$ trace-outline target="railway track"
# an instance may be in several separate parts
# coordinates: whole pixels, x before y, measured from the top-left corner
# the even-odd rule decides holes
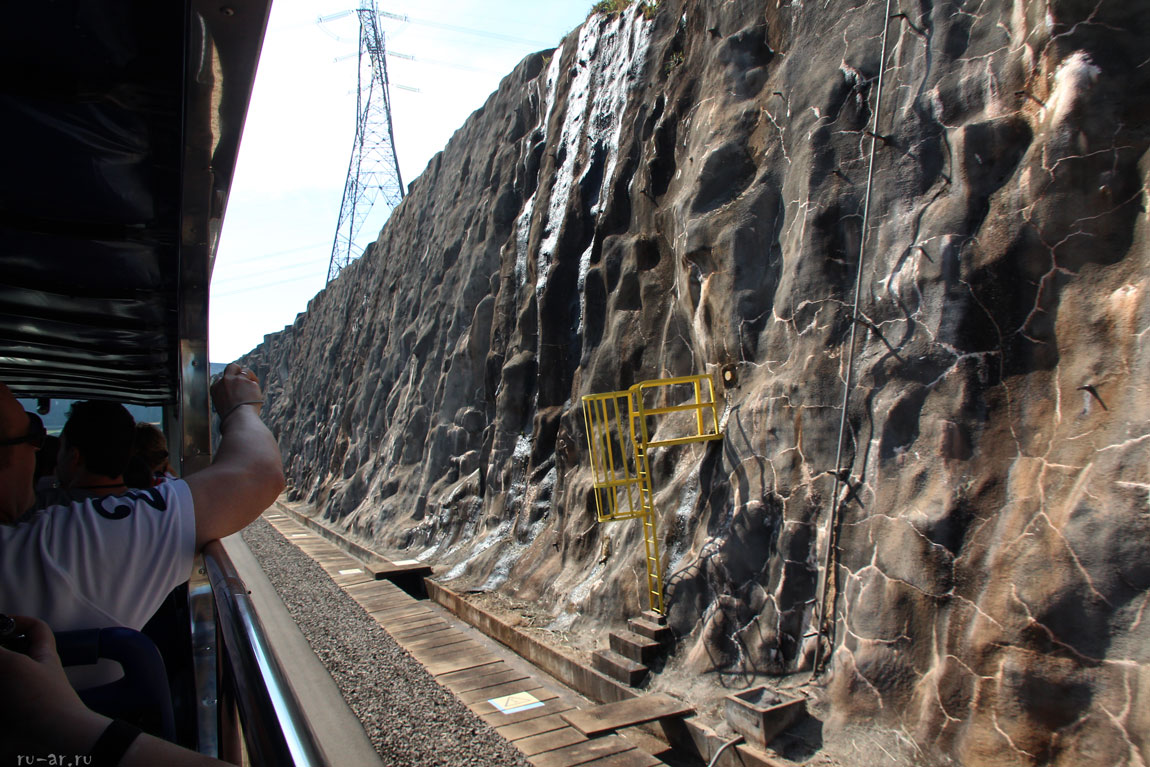
[[[381,563],[364,563],[300,522],[283,508],[273,507],[243,536],[358,719],[383,763],[402,765],[494,765],[531,764],[537,767],[566,767],[574,765],[632,767],[703,764],[674,753],[660,740],[633,729],[586,734],[565,719],[601,708],[429,600],[413,596],[389,581],[375,579]],[[393,640],[420,668],[395,672],[392,657],[384,663],[371,656],[377,646],[385,647]],[[320,581],[321,594],[303,594],[307,578]],[[336,734],[336,748],[356,739],[357,733]],[[325,614],[338,610],[335,627]],[[330,722],[325,726],[347,729],[347,723]],[[381,636],[372,632],[372,626],[387,632]]]

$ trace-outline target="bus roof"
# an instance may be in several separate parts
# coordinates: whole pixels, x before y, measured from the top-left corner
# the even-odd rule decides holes
[[[153,0],[59,0],[11,5],[0,28],[0,113],[6,138],[0,162],[0,378],[19,396],[110,399],[141,404],[176,404],[190,367],[206,379],[208,285],[271,0],[160,2]]]

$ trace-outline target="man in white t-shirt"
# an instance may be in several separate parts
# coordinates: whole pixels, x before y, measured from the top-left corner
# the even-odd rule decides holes
[[[5,385],[0,386],[0,612],[42,618],[55,632],[120,625],[140,630],[171,590],[188,579],[194,556],[206,543],[241,530],[273,502],[285,484],[277,441],[259,418],[262,395],[256,375],[232,363],[212,388],[212,401],[221,418],[219,447],[212,465],[181,480],[171,480],[156,487],[43,509],[13,525],[32,504],[35,455],[44,435],[38,419],[25,412]]]

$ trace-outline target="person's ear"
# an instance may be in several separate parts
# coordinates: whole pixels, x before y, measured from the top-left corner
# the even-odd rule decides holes
[[[82,462],[82,458],[79,450],[75,447],[63,447],[59,453],[58,464],[70,469],[74,469],[79,468]]]

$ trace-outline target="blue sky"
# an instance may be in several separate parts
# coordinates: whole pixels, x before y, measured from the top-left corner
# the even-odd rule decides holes
[[[264,335],[292,323],[309,301],[324,286],[355,129],[358,23],[354,14],[319,24],[318,18],[354,9],[357,5],[337,0],[274,0],[217,255],[212,285],[210,356],[215,363],[233,360],[261,342]],[[553,0],[486,2],[479,0],[377,0],[379,11],[410,17],[411,22],[381,19],[389,51],[418,59],[388,57],[387,66],[392,85],[391,97],[396,148],[405,185],[417,177],[472,111],[480,107],[502,78],[528,53],[551,47],[586,18],[593,0]],[[377,233],[383,219],[369,221],[368,229]]]

